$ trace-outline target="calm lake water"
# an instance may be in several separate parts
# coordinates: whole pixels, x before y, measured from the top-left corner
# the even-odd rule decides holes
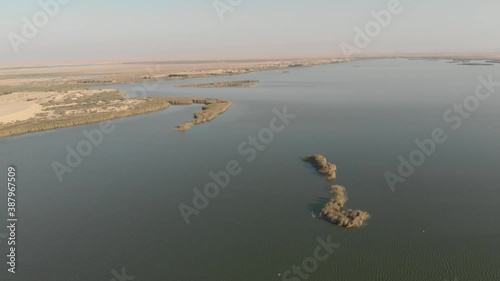
[[[397,60],[368,60],[351,63],[292,69],[288,73],[273,71],[228,77],[163,82],[148,96],[161,97],[211,97],[231,100],[234,107],[214,121],[183,133],[172,129],[190,118],[200,106],[174,107],[160,112],[113,121],[115,128],[72,173],[65,174],[63,183],[59,182],[51,167],[52,161],[65,162],[66,146],[75,147],[84,137],[81,130],[98,128],[97,124],[63,129],[0,140],[1,182],[5,185],[8,164],[18,168],[18,262],[16,275],[8,274],[5,262],[0,272],[0,280],[40,281],[108,281],[113,278],[112,269],[120,272],[123,268],[138,281],[282,280],[282,274],[313,254],[319,237],[341,244],[306,280],[373,281],[411,280],[500,280],[500,172],[500,88],[454,131],[443,119],[443,113],[475,92],[479,76],[493,74],[496,81],[500,80],[500,66],[462,66],[441,61]],[[328,187],[332,185],[299,159],[314,153],[323,154],[339,168],[336,184],[345,185],[349,196],[348,208],[367,210],[373,217],[362,229],[342,229],[313,216],[329,198]],[[414,140],[429,138],[434,128],[442,128],[448,137],[414,174],[392,192],[383,176],[386,171],[397,172],[399,154],[407,157],[416,147]],[[218,196],[187,225],[178,210],[179,203],[192,204],[193,188],[201,189],[212,180],[208,173],[222,171],[231,159],[240,163],[242,170]],[[282,110],[284,106],[297,117],[249,163],[238,151],[238,145],[269,125],[274,108]],[[234,80],[257,79],[262,82],[251,88],[201,89],[173,87],[179,84]],[[1,238],[0,251],[6,261],[7,242]],[[6,200],[0,200],[0,216],[6,218]],[[119,89],[130,93],[135,85],[120,85]],[[4,186],[1,197],[7,196]]]

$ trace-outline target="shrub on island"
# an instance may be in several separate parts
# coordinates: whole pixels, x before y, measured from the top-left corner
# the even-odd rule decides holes
[[[336,179],[336,165],[332,164],[333,163],[328,163],[327,159],[323,156],[318,154],[303,158],[303,161],[307,162],[312,164],[315,169],[320,173],[324,175],[325,175],[328,180],[332,180]]]
[[[335,195],[322,209],[320,215],[332,223],[344,227],[348,228],[357,227],[361,227],[367,220],[371,218],[370,214],[364,211],[356,210],[350,210],[352,209],[345,210],[344,206],[348,199],[345,188],[344,186],[336,185],[331,187],[330,192]]]

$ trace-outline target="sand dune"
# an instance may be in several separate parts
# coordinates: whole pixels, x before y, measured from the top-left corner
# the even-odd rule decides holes
[[[41,113],[43,108],[41,103],[45,101],[47,97],[51,96],[51,93],[41,92],[27,92],[23,93],[15,93],[8,95],[0,95],[0,123],[6,124],[8,123],[27,120],[36,116],[36,114]]]
[[[12,102],[8,104],[0,104],[0,123],[9,123],[11,122],[27,120],[31,118],[36,116],[36,114],[42,112],[42,106],[32,101],[29,102]]]

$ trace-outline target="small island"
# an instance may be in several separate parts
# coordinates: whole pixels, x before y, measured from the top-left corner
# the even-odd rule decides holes
[[[327,159],[323,156],[318,154],[303,158],[303,161],[307,162],[312,164],[315,169],[320,173],[324,175],[325,175],[328,180],[335,180],[336,178],[336,165],[332,164],[333,163],[328,163]]]
[[[241,80],[239,81],[215,82],[214,83],[194,84],[178,85],[177,87],[201,88],[216,88],[235,87],[241,87],[248,88],[253,86],[261,81],[257,80]]]
[[[370,214],[364,211],[356,210],[350,210],[352,209],[345,210],[344,206],[348,200],[345,187],[339,185],[335,185],[330,187],[330,193],[335,195],[332,199],[324,205],[319,215],[328,221],[339,226],[348,228],[361,227],[365,221],[371,218]],[[329,163],[324,156],[318,154],[310,156],[301,159],[304,161],[312,164],[315,169],[320,173],[326,176],[327,180],[332,180],[336,179],[336,165]]]
[[[347,194],[344,186],[336,185],[331,187],[330,192],[335,195],[323,208],[320,214],[320,216],[326,219],[330,222],[339,226],[349,228],[357,227],[361,227],[367,220],[371,218],[370,214],[364,211],[356,210],[350,210],[352,209],[345,210],[344,206],[348,200]]]
[[[231,102],[223,100],[214,99],[206,98],[175,98],[173,99],[168,99],[169,103],[173,105],[185,105],[200,104],[204,104],[201,111],[196,112],[194,115],[194,120],[190,121],[176,127],[177,130],[181,131],[185,131],[190,130],[192,126],[209,122],[213,120],[220,115],[227,111],[231,106]]]
[[[459,65],[470,66],[491,66],[495,65],[493,63],[481,62],[462,62],[464,63],[460,63]]]

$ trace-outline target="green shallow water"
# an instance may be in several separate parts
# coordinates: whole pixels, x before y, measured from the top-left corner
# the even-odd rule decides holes
[[[341,245],[306,280],[373,281],[412,280],[500,280],[500,201],[499,176],[500,152],[500,89],[454,132],[442,118],[446,110],[474,92],[480,75],[492,74],[500,80],[500,66],[459,66],[441,61],[370,60],[353,63],[293,69],[287,74],[277,71],[190,81],[162,82],[149,96],[213,97],[232,100],[233,108],[214,121],[183,133],[171,129],[189,119],[198,107],[172,108],[165,111],[113,121],[116,128],[72,173],[64,175],[64,182],[60,183],[51,168],[52,161],[64,162],[67,144],[73,147],[83,138],[82,130],[98,128],[96,124],[0,140],[0,154],[4,171],[10,163],[17,165],[19,185],[18,273],[13,277],[0,270],[0,280],[109,280],[114,277],[110,270],[126,268],[126,272],[141,281],[180,280],[282,280],[282,274],[312,255],[318,245],[317,238],[328,238]],[[313,216],[328,198],[329,183],[299,158],[314,153],[321,153],[338,166],[338,184],[345,185],[350,199],[346,207],[369,211],[373,217],[362,229],[342,229]],[[385,171],[396,171],[399,155],[407,156],[415,147],[414,140],[428,138],[434,128],[443,128],[448,137],[413,175],[391,192],[383,176]],[[201,188],[212,180],[208,173],[223,170],[230,159],[239,162],[243,170],[187,226],[178,210],[179,203],[191,203],[194,188]],[[239,144],[269,125],[274,109],[284,108],[297,117],[249,163],[237,150]],[[203,89],[175,88],[175,84],[229,80],[260,79],[261,83],[249,89]],[[3,199],[0,203],[0,215],[6,218],[6,207]],[[121,90],[131,92],[135,85],[120,85]],[[5,254],[8,246],[2,241],[0,251]]]

